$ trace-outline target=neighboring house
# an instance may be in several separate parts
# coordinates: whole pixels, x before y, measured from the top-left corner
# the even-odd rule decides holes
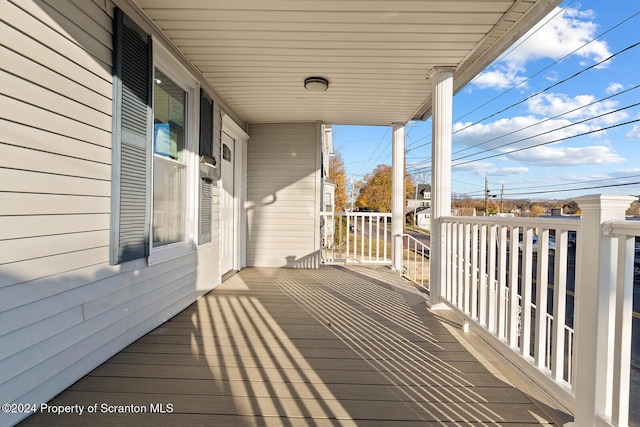
[[[431,208],[423,207],[417,209],[416,214],[416,226],[423,229],[430,230],[431,228]]]
[[[418,208],[427,208],[431,206],[431,185],[427,184],[417,184],[417,191],[414,190],[413,194],[406,200],[407,211],[408,213]]]
[[[322,127],[322,193],[321,210],[328,212],[333,212],[335,203],[334,200],[336,185],[328,181],[330,163],[330,159],[333,154],[332,135],[332,130],[331,125],[323,124]]]
[[[324,212],[335,212],[335,192],[337,185],[334,183],[325,180],[324,185],[324,195],[323,206]]]
[[[335,224],[333,215],[324,215],[321,219],[322,234],[323,244],[322,242],[323,247],[333,247],[334,231]],[[336,184],[328,181],[324,181],[323,201],[322,205],[325,213],[335,213],[335,194]]]
[[[558,4],[560,0],[517,0],[400,2],[352,2],[333,2],[329,11],[322,2],[303,2],[305,7],[286,10],[288,2],[265,0],[240,0],[232,2],[129,0],[2,1],[0,108],[0,402],[45,402],[132,342],[185,308],[228,276],[245,267],[319,267],[321,243],[320,224],[324,180],[323,150],[328,123],[393,126],[393,149],[404,154],[404,123],[434,118],[434,148],[444,144],[437,135],[450,134],[446,118],[452,96]],[[394,235],[400,234],[404,195],[395,190]],[[0,414],[0,425],[14,424],[26,414]],[[433,156],[434,171],[451,167],[447,157]],[[402,154],[394,159],[394,173],[404,177]],[[444,180],[433,187],[450,188]]]

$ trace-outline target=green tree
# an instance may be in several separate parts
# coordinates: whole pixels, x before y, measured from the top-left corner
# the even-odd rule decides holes
[[[336,212],[340,212],[344,211],[347,205],[347,191],[346,187],[347,183],[346,177],[346,173],[343,159],[339,153],[335,153],[330,159],[329,163],[328,180],[336,185],[335,193],[334,197],[335,209]]]
[[[373,211],[386,212],[390,212],[392,203],[392,170],[391,166],[382,164],[376,167],[371,173],[366,175],[358,197],[355,204],[360,208],[367,208]],[[405,175],[404,196],[404,201],[413,193],[415,185],[412,179],[409,175]]]

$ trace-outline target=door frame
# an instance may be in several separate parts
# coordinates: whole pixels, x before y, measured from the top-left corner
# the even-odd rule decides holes
[[[225,133],[236,141],[232,159],[234,170],[234,187],[233,191],[234,203],[233,233],[234,251],[232,263],[232,270],[239,271],[246,266],[246,243],[247,227],[246,204],[247,191],[246,187],[247,179],[247,148],[249,135],[227,115],[223,111],[222,116],[221,142],[220,149],[222,149],[222,133]]]

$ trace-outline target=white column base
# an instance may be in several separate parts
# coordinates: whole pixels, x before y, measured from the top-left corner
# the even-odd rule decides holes
[[[447,304],[443,303],[437,303],[433,304],[428,300],[425,301],[425,302],[428,308],[433,311],[451,311],[451,309]]]

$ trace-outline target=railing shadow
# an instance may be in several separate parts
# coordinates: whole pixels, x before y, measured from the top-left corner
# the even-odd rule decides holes
[[[427,311],[424,304],[424,295],[391,273],[351,267],[324,267],[318,270],[274,269],[247,269],[231,278],[168,322],[134,343],[52,401],[56,405],[106,403],[112,407],[131,408],[129,413],[111,413],[42,415],[28,419],[25,425],[73,425],[77,423],[101,425],[263,425],[352,426],[361,425],[408,426],[429,422],[437,425],[520,422],[535,425],[546,422],[545,414],[530,398],[507,383],[496,370],[481,362],[462,345],[449,329]],[[147,412],[135,413],[135,408],[144,408]]]

